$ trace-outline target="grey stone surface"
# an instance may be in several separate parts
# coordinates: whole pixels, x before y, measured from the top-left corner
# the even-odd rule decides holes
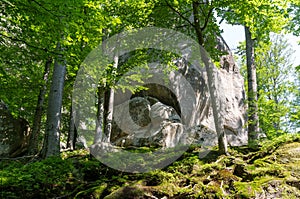
[[[117,137],[117,139],[113,140],[114,144],[120,146],[124,147],[133,146],[159,146],[164,148],[173,147],[177,145],[183,133],[184,133],[182,124],[177,122],[180,122],[180,118],[174,108],[166,105],[160,102],[155,102],[152,106],[148,106],[149,110],[146,116],[149,117],[150,123],[145,126],[139,126],[132,130],[132,132],[125,136],[121,137]],[[122,124],[128,124],[132,123],[132,119],[127,117],[121,118],[122,114],[122,110],[121,112],[115,114],[115,118],[123,120]],[[131,101],[143,101],[139,96],[136,100],[134,97]],[[137,103],[140,105],[143,103]],[[135,107],[137,109],[141,108]],[[144,107],[144,105],[141,106]]]
[[[158,70],[148,82],[144,85],[147,89],[133,95],[130,100],[125,100],[122,96],[116,98],[116,107],[114,113],[115,126],[119,126],[115,129],[112,141],[117,145],[122,146],[129,146],[156,145],[163,147],[171,147],[179,143],[200,143],[204,145],[211,146],[216,145],[218,140],[213,117],[210,97],[208,88],[206,71],[204,65],[197,66],[186,58],[177,61],[178,71],[172,71],[166,77]],[[234,146],[246,145],[249,142],[246,127],[246,111],[244,81],[231,54],[221,57],[219,70],[214,66],[215,84],[219,98],[217,99],[221,105],[220,113],[229,145]],[[167,82],[162,79],[168,79]],[[127,94],[127,97],[132,94]]]
[[[243,78],[239,72],[236,64],[231,55],[226,55],[221,58],[221,69],[213,68],[216,76],[216,81],[215,83],[219,97],[218,99],[221,103],[221,109],[219,113],[223,119],[224,127],[229,145],[236,146],[247,144],[248,140],[246,125],[246,110],[245,97],[244,82]],[[205,126],[215,132],[215,126],[213,118],[209,95],[205,69],[198,71],[192,65],[188,70],[184,72],[186,76],[196,92],[196,99],[197,101],[191,114],[195,119],[195,126],[200,125]],[[215,140],[217,140],[216,136]]]

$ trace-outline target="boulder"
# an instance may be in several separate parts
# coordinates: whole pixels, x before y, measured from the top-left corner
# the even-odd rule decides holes
[[[145,126],[129,125],[132,128],[128,130],[126,135],[122,137],[113,136],[116,138],[111,140],[115,145],[124,147],[133,146],[154,146],[166,148],[172,147],[176,146],[179,142],[184,132],[183,130],[183,126],[180,122],[180,118],[174,108],[166,105],[160,102],[156,102],[152,106],[149,101],[140,97],[137,97],[130,100],[129,104],[135,104],[134,110],[148,110],[141,113],[148,113],[142,116],[149,119],[150,122]],[[122,121],[121,125],[128,126],[123,124],[131,124],[133,119],[129,117],[123,117],[124,113],[121,111],[115,111],[114,119],[117,121]],[[152,98],[152,102],[158,101],[156,99]],[[121,106],[121,107],[126,106],[126,104]],[[138,101],[141,103],[134,103]],[[117,129],[116,125],[114,129]],[[124,128],[121,129],[124,131]]]
[[[126,146],[131,145],[139,146],[144,144],[149,145],[154,144],[155,139],[159,142],[158,146],[167,147],[172,146],[176,143],[200,143],[211,146],[217,144],[217,136],[212,112],[211,101],[208,89],[207,76],[204,66],[198,67],[191,64],[188,59],[182,59],[177,61],[178,70],[168,74],[168,79],[167,84],[163,79],[166,77],[158,71],[152,78],[148,79],[144,86],[148,89],[139,92],[132,95],[130,100],[126,100],[130,94],[116,95],[115,103],[116,107],[114,113],[115,126],[120,127],[114,132],[114,137],[113,142],[117,145],[122,145]],[[231,54],[222,56],[220,63],[222,67],[218,68],[214,67],[215,79],[215,84],[221,105],[221,109],[219,113],[223,119],[223,124],[229,145],[234,146],[246,145],[248,141],[246,126],[246,111],[244,81]]]
[[[115,135],[112,141],[113,145],[117,146],[126,147],[140,147],[144,146],[153,147],[169,148],[174,147],[179,144],[200,144],[204,146],[213,146],[217,145],[217,133],[213,130],[201,124],[201,125],[194,126],[191,128],[186,128],[181,122],[180,117],[177,113],[173,107],[164,104],[160,102],[156,102],[156,103],[149,107],[148,105],[147,115],[143,115],[150,118],[150,122],[148,125],[143,127],[138,127],[136,130],[132,129],[132,133],[124,134],[117,136]],[[130,118],[126,117],[122,119],[123,113],[121,112],[115,112],[115,119],[121,120],[125,123],[129,124],[131,123]],[[145,101],[145,103],[137,103],[144,108],[146,103],[147,105],[148,100],[138,97],[132,99],[133,102],[140,101]],[[138,106],[133,109],[140,110],[142,109]],[[114,126],[114,133],[116,130],[117,126]],[[119,133],[123,130],[118,129]],[[129,104],[132,102],[130,100]]]
[[[10,112],[9,111],[6,105],[0,100],[0,157],[16,157],[21,155],[25,153],[28,148],[29,141],[30,135],[30,129],[29,124],[25,119],[21,118],[14,118]]]

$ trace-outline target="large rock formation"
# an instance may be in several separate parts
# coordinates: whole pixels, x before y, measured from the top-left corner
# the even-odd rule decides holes
[[[176,146],[180,141],[183,135],[184,131],[183,125],[180,122],[180,118],[179,116],[173,107],[163,104],[156,99],[151,97],[146,98],[136,97],[129,101],[129,107],[136,105],[130,109],[133,116],[130,118],[126,117],[122,118],[125,113],[126,109],[116,110],[115,119],[124,123],[121,125],[129,128],[116,131],[116,127],[115,125],[113,140],[114,144],[117,145],[126,147],[129,146],[148,146],[168,148]],[[125,136],[121,137],[115,132],[121,132],[119,131],[125,132]],[[135,124],[131,125],[124,125],[132,123],[133,120]],[[142,127],[141,123],[144,124]],[[151,104],[150,99],[152,102]]]
[[[29,123],[24,119],[22,118],[14,118],[10,112],[9,111],[6,105],[0,100],[0,157],[15,157],[23,154],[27,149],[29,141],[30,133]]]
[[[114,113],[115,124],[112,138],[112,142],[116,145],[123,146],[151,146],[172,147],[177,144],[194,143],[198,143],[206,145],[217,145],[217,135],[213,118],[210,98],[208,89],[206,72],[204,67],[196,67],[184,60],[176,62],[179,70],[168,75],[168,84],[163,79],[163,74],[158,73],[148,80],[144,86],[148,88],[132,96],[130,100],[126,100],[123,96],[128,96],[128,94],[116,94],[116,107]],[[232,55],[226,55],[221,58],[221,69],[214,68],[215,78],[215,83],[221,105],[221,109],[219,113],[223,119],[223,123],[229,144],[233,146],[243,145],[247,144],[247,134],[245,126],[246,122],[246,112],[244,82],[242,77],[233,59]]]

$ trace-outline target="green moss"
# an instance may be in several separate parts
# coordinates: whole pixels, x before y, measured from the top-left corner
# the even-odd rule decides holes
[[[261,192],[262,190],[260,186],[258,186],[257,182],[235,182],[234,185],[235,191],[236,189],[235,194],[241,197],[242,198],[250,198],[255,196],[256,192]]]
[[[61,153],[61,157],[63,160],[66,159],[74,157],[87,156],[89,155],[89,151],[84,149],[80,149],[78,150],[70,151],[66,151]]]
[[[215,150],[204,159],[199,158],[200,146],[194,146],[186,152],[176,161],[164,169],[152,171],[147,173],[126,173],[115,170],[106,166],[96,159],[90,156],[87,151],[81,150],[70,152],[62,152],[61,157],[52,157],[45,160],[27,163],[26,161],[2,161],[1,164],[0,174],[2,197],[7,198],[53,198],[62,196],[66,196],[72,198],[102,198],[109,196],[112,198],[121,198],[122,193],[129,191],[132,197],[140,198],[154,196],[161,199],[165,196],[168,198],[249,198],[268,192],[268,188],[275,186],[283,194],[283,198],[290,195],[296,198],[300,197],[300,192],[297,188],[300,177],[300,139],[288,135],[288,137],[269,142],[258,151],[253,151],[249,153],[242,153],[235,149],[230,150],[234,152],[232,156],[219,156]],[[239,177],[233,174],[238,165],[242,165],[246,175]],[[142,148],[141,151],[149,151],[149,148]],[[169,153],[172,155],[176,153]],[[235,174],[239,175],[237,171]]]
[[[90,186],[92,187],[82,191],[80,191],[75,195],[74,199],[81,198],[86,198],[90,196],[93,196],[93,198],[98,199],[100,199],[103,193],[107,187],[108,186],[107,183],[105,183],[103,184]],[[93,183],[96,184],[98,183]]]
[[[201,165],[200,169],[201,167],[201,169],[199,173],[201,175],[205,175],[211,172],[216,170],[220,170],[224,168],[224,165],[222,165],[217,163],[213,163],[211,164],[207,164]]]
[[[149,153],[157,151],[159,149],[152,147],[133,147],[135,148],[130,148],[124,150],[134,153]]]
[[[276,148],[277,148],[283,144],[286,143],[284,144],[295,142],[299,142],[300,140],[300,134],[287,134],[278,137],[272,140],[267,140],[261,143],[262,146],[260,150],[263,151],[271,151]]]
[[[253,180],[254,181],[248,182],[235,182],[234,185],[236,192],[235,194],[242,196],[240,197],[249,198],[257,196],[255,195],[262,192],[264,187],[268,187],[270,185],[268,184],[275,181],[278,182],[283,183],[283,180],[279,178],[275,178],[272,176],[263,176],[259,178],[258,177]]]
[[[145,192],[141,187],[137,186],[126,186],[121,188],[104,197],[104,199],[126,199],[139,198],[143,197]]]
[[[224,170],[219,171],[217,175],[217,179],[230,183],[228,182],[232,181],[238,181],[242,180],[238,177],[234,175],[233,174],[231,171],[223,169]]]

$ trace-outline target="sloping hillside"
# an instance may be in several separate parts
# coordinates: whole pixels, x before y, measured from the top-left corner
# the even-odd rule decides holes
[[[111,169],[107,167],[89,155],[83,150],[62,153],[61,157],[51,158],[42,161],[38,161],[31,158],[24,159],[2,160],[0,175],[1,179],[0,198],[103,198],[108,199],[161,198],[165,199],[170,198],[300,198],[300,135],[295,136],[283,136],[275,140],[263,143],[261,148],[255,152],[246,147],[230,149],[231,156],[220,156],[213,150],[204,158],[199,158],[200,146],[193,146],[178,160],[164,169],[142,174],[125,173]]]

